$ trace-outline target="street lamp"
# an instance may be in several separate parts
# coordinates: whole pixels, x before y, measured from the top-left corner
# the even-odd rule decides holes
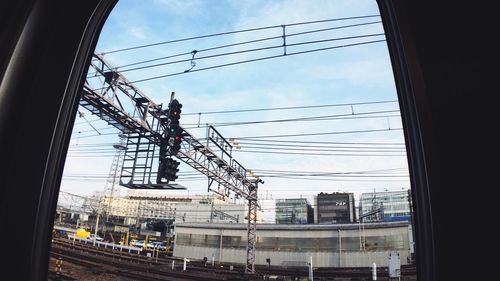
[[[113,147],[118,150],[122,150],[123,151],[128,149],[127,147],[121,144],[114,144]]]

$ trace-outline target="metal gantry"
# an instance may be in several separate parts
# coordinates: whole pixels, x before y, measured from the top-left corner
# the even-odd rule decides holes
[[[156,104],[124,77],[119,71],[106,61],[102,55],[95,54],[91,62],[91,67],[83,89],[80,105],[99,117],[128,136],[120,180],[120,185],[130,188],[143,189],[186,189],[174,184],[157,183],[157,169],[161,146],[165,143],[162,139],[168,127],[168,109],[163,109],[161,104]],[[205,144],[197,139],[188,132],[183,129],[181,148],[174,156],[201,173],[208,177],[208,190],[227,198],[232,191],[236,197],[242,197],[248,201],[247,250],[246,273],[254,273],[257,211],[258,180],[248,178],[246,169],[232,157],[232,145],[213,127],[209,125]],[[215,181],[218,188],[212,186]]]
[[[112,209],[112,205],[114,198],[116,198],[118,193],[117,184],[118,180],[122,167],[124,153],[126,148],[125,143],[127,136],[120,133],[119,138],[119,142],[113,146],[116,150],[114,155],[105,187],[104,197],[108,199],[106,200],[107,206],[106,211],[106,215],[109,219]]]
[[[247,244],[247,251],[246,264],[245,273],[255,273],[255,246],[257,237],[256,234],[257,207],[258,209],[257,193],[258,192],[257,188],[259,181],[258,179],[250,189],[250,193],[251,199],[248,199],[248,213],[247,236],[248,237]]]
[[[121,131],[126,134],[135,133],[156,133],[155,137],[160,133],[159,126],[165,127],[160,121],[162,115],[165,115],[161,104],[157,104],[150,99],[107,62],[104,59],[101,55],[94,55],[90,65],[91,69],[87,77],[83,90],[80,105]]]

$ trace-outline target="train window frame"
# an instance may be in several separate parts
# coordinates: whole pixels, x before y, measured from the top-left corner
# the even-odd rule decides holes
[[[20,238],[32,237],[28,246],[8,264],[16,268],[25,268],[24,278],[32,280],[46,280],[48,267],[48,251],[53,220],[63,168],[80,90],[89,64],[89,56],[94,50],[100,30],[110,12],[117,1],[102,1],[94,0],[86,5],[87,18],[84,28],[79,29],[79,44],[74,45],[75,51],[58,55],[70,57],[60,63],[67,65],[71,60],[71,74],[57,84],[63,85],[58,101],[57,96],[35,105],[42,106],[54,103],[49,109],[57,109],[57,116],[53,116],[48,127],[53,130],[44,135],[42,144],[45,151],[28,168],[39,167],[31,182],[36,185],[31,191],[36,195],[36,206],[23,214],[32,217],[31,234],[26,234]],[[420,130],[420,123],[428,109],[417,108],[415,104],[426,104],[415,100],[417,96],[416,90],[422,87],[419,74],[411,71],[419,68],[411,56],[412,50],[408,50],[408,42],[412,36],[403,34],[404,22],[392,0],[378,0],[389,48],[401,111],[408,154],[408,159],[414,208],[417,249],[417,262],[418,278],[422,280],[435,280],[433,227],[429,194],[429,182],[426,165],[428,156],[424,150],[423,137]],[[26,79],[12,70],[19,70],[21,74],[29,73],[34,86],[43,85],[40,81],[48,76],[36,69],[36,63],[44,59],[33,62],[29,70],[23,67],[27,62],[21,56],[28,54],[41,46],[48,48],[58,42],[48,42],[32,34],[39,29],[33,26],[43,20],[48,21],[41,31],[51,31],[49,18],[67,12],[73,15],[76,11],[60,3],[50,5],[43,1],[24,1],[16,7],[17,11],[24,11],[24,16],[16,20],[11,17],[6,19],[13,28],[10,34],[2,33],[2,38],[7,38],[11,44],[6,44],[6,50],[2,54],[1,83],[0,94],[4,97],[0,102],[0,109],[16,103],[4,98],[17,89],[25,89],[27,93],[36,93],[36,89],[23,87]],[[7,180],[3,195],[2,217],[6,215],[6,208],[15,206],[16,202],[9,202],[5,199],[16,193],[8,192],[13,188],[14,181]],[[7,160],[14,163],[13,152],[24,158],[37,150],[29,147],[22,151],[16,148],[8,154]],[[20,135],[10,135],[10,140],[4,135],[1,139],[3,145],[12,144]],[[30,121],[26,118],[13,122],[22,128],[27,128]],[[13,126],[1,121],[0,132],[4,133]],[[12,111],[4,111],[1,117],[9,118],[13,116]],[[54,52],[41,53],[47,59],[53,59]],[[48,68],[50,72],[62,67],[56,63]],[[3,173],[7,174],[20,166],[15,164]],[[22,265],[15,265],[16,261],[29,261]],[[70,17],[62,18],[71,22]]]

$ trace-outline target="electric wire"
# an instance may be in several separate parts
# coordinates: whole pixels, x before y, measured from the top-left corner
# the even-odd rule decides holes
[[[330,144],[351,145],[405,145],[405,143],[395,142],[342,142],[328,141],[330,142],[322,141],[309,141],[308,139],[307,143],[324,144]],[[294,140],[273,140],[261,139],[263,140],[255,139],[245,139],[245,141],[256,142],[269,142],[290,143],[304,143],[304,141]],[[242,138],[237,138],[240,139]]]
[[[389,128],[385,129],[377,129],[357,130],[347,131],[325,132],[314,133],[294,134],[289,134],[271,135],[249,136],[229,137],[232,139],[248,140],[251,139],[273,138],[292,137],[314,136],[321,135],[326,135],[347,134],[368,133],[379,132],[398,131],[404,129],[402,128]]]
[[[275,49],[279,48],[283,48],[282,44],[277,45],[236,51],[217,54],[196,57],[196,61],[207,59],[246,53]],[[327,42],[344,40],[353,39],[365,38],[370,37],[381,36],[385,35],[382,32],[377,34],[371,34],[352,36],[326,39],[310,41],[303,42],[290,44],[287,44],[286,47],[290,47],[311,44],[323,43]],[[193,61],[193,58],[189,58],[161,63],[132,68],[124,69],[119,70],[121,73],[140,70],[152,68],[162,66],[180,63]],[[189,72],[188,70],[184,72]]]
[[[347,103],[331,104],[309,105],[297,106],[281,107],[263,108],[243,109],[231,110],[217,111],[197,112],[183,113],[184,116],[189,115],[197,115],[201,114],[205,115],[210,114],[215,114],[238,113],[247,112],[270,111],[283,110],[306,109],[313,108],[336,107],[353,106],[364,105],[368,105],[388,103],[397,103],[397,100],[385,100],[381,101],[377,101],[359,102]]]
[[[355,146],[345,146],[319,145],[299,144],[293,145],[295,144],[255,143],[240,142],[238,147],[232,149],[235,150],[246,149],[251,148],[267,150],[307,151],[319,151],[326,152],[331,151],[354,152],[406,152],[405,147],[389,147],[385,146],[381,147]],[[109,147],[84,147],[80,148],[70,147],[68,152],[75,153],[112,153],[116,152],[116,149]]]
[[[323,149],[312,148],[305,146],[298,146],[294,148],[282,147],[273,147],[253,146],[244,146],[244,148],[240,148],[244,151],[243,149],[248,149],[248,148],[252,149],[271,150],[275,150],[298,151],[305,151],[303,152],[309,151],[332,152],[360,152],[360,149],[358,148],[345,149],[329,148],[321,148]],[[378,150],[369,150],[365,149],[361,151],[362,152],[407,152],[403,149],[389,150],[390,149]]]
[[[394,115],[364,116],[359,116],[362,115],[380,114],[387,113],[399,113],[399,110],[387,110],[383,111],[364,112],[354,113],[350,113],[330,115],[315,116],[285,119],[260,120],[258,121],[240,121],[228,122],[212,123],[208,123],[202,126],[197,126],[199,125],[193,123],[183,124],[182,125],[184,129],[191,129],[206,128],[207,126],[222,127],[234,126],[249,125],[272,123],[292,122],[313,121],[321,121],[344,120],[367,119],[400,117],[400,114]],[[108,127],[98,128],[101,131],[116,129],[113,127]],[[76,132],[79,133],[93,132],[95,130],[81,130]]]
[[[250,153],[271,154],[292,155],[313,156],[347,156],[352,157],[357,156],[355,157],[361,156],[365,157],[366,156],[382,156],[386,157],[391,156],[402,157],[406,157],[406,154],[368,154],[354,153],[348,154],[350,153],[306,153],[284,152],[263,151],[255,150],[240,150],[236,152],[246,153]]]
[[[283,39],[283,36],[273,36],[264,38],[246,41],[218,46],[202,49],[197,49],[196,54],[203,52],[216,50],[225,48],[238,46],[271,40],[278,39]],[[320,32],[335,30],[340,29],[360,26],[381,23],[381,21],[375,21],[377,22],[372,22],[340,26],[315,30],[295,33],[287,34],[286,33],[285,37],[290,37]],[[185,52],[173,55],[165,56],[160,57],[131,63],[119,66],[114,67],[111,69],[118,70],[127,67],[148,63],[187,55],[192,55],[194,51]],[[95,76],[95,73],[91,74]]]
[[[341,114],[310,117],[306,117],[289,119],[276,119],[272,120],[252,121],[225,122],[217,123],[205,123],[204,125],[200,125],[193,123],[182,124],[182,127],[186,130],[198,129],[202,129],[206,128],[210,126],[217,127],[227,127],[249,125],[265,124],[272,123],[295,122],[330,121],[368,119],[393,118],[397,118],[402,117],[398,114],[388,115],[362,116],[358,115],[365,115],[383,113],[399,112],[399,110],[392,110],[390,111],[371,112],[351,113]],[[116,129],[115,127],[111,127],[96,128],[101,131],[106,131]],[[72,133],[84,133],[93,132],[96,130],[79,130]]]
[[[256,148],[265,147],[280,147],[284,148],[288,147],[301,148],[318,148],[333,149],[337,148],[346,149],[353,149],[360,150],[367,149],[378,150],[376,151],[383,150],[396,149],[401,150],[405,148],[404,146],[402,147],[395,146],[391,147],[383,146],[382,147],[378,146],[351,146],[353,145],[345,146],[339,145],[335,146],[331,145],[310,145],[309,142],[301,144],[286,144],[266,143],[238,142],[238,145],[251,145],[244,147],[256,146]]]
[[[404,176],[408,176],[407,169],[403,168],[393,168],[389,169],[370,170],[362,171],[342,172],[320,171],[303,171],[295,170],[251,169],[251,171],[259,174],[259,176],[277,175],[292,176],[307,176],[330,177],[387,177]],[[70,173],[68,174],[64,174],[63,177],[81,177],[104,178],[109,178],[109,174],[83,173],[78,173],[74,174]],[[207,178],[198,172],[188,172],[190,171],[183,172],[181,171],[176,174],[183,177],[188,177],[199,176],[205,178]],[[401,174],[401,172],[405,172],[405,174]]]
[[[380,15],[366,15],[362,16],[358,16],[338,18],[321,20],[311,21],[279,25],[275,25],[255,28],[245,29],[233,31],[216,33],[206,35],[196,36],[179,39],[172,40],[153,43],[141,45],[119,49],[103,52],[101,54],[108,54],[127,51],[150,47],[155,46],[187,41],[218,36],[233,34],[263,30],[267,29],[280,28],[288,26],[294,26],[312,24],[330,22],[346,20],[359,19],[371,18],[376,17],[380,17]]]
[[[208,70],[230,66],[254,62],[266,60],[283,57],[299,55],[309,53],[330,50],[358,46],[377,43],[383,42],[387,41],[385,39],[381,40],[377,40],[354,43],[322,48],[314,49],[303,51],[294,52],[290,53],[251,59],[229,63],[212,66],[185,71],[162,75],[139,79],[129,83],[140,83],[158,79],[170,77],[188,73],[197,72],[201,71]]]
[[[352,116],[355,115],[361,115],[359,114],[344,114],[335,116],[327,117],[312,118],[308,117],[295,119],[281,120],[259,121],[236,122],[216,123],[208,123],[199,126],[194,124],[188,124],[188,126],[183,128],[188,130],[197,129],[201,129],[206,128],[210,126],[219,128],[222,127],[227,127],[248,125],[267,124],[272,123],[295,122],[309,122],[313,121],[317,122],[322,121],[335,121],[348,120],[371,119],[378,119],[399,118],[400,116],[399,114],[395,115],[387,115],[365,116]],[[373,114],[371,113],[365,113],[368,114]],[[89,132],[90,130],[86,131]]]

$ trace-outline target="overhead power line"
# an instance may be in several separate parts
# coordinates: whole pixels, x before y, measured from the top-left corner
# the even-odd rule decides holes
[[[369,178],[407,178],[409,177],[408,173],[402,174],[401,173],[395,174],[394,172],[388,173],[386,172],[392,171],[405,170],[403,169],[391,169],[367,171],[349,172],[322,172],[300,171],[263,170],[256,169],[257,170],[252,170],[259,173],[259,177],[274,178],[308,179],[312,179],[323,180],[339,178],[360,178],[364,179]],[[90,180],[107,179],[108,176],[101,174],[68,174],[63,176],[63,179],[86,179]],[[201,174],[194,172],[188,172],[182,173],[181,171],[179,180],[185,181],[186,180],[206,179]]]
[[[196,57],[196,61],[224,56],[227,56],[252,52],[283,48],[283,44],[278,44],[278,45],[249,49],[236,51]],[[375,34],[369,34],[353,36],[334,38],[303,42],[290,44],[287,44],[286,47],[300,46],[303,45],[322,43],[336,41],[364,38],[370,37],[383,36],[383,33],[379,33]],[[140,70],[156,67],[174,64],[193,61],[193,58],[188,58],[179,60],[160,63],[133,68],[123,69],[120,70],[121,73]],[[198,51],[195,52],[198,53]]]
[[[402,130],[402,128],[390,128],[386,129],[377,129],[365,130],[347,131],[325,132],[315,133],[293,134],[272,135],[256,136],[233,137],[231,138],[245,140],[251,139],[270,138],[292,137],[312,136],[319,135],[325,135],[344,134],[365,133],[379,132],[388,131],[393,131]]]
[[[72,144],[69,146],[71,150],[72,147],[80,148],[78,147],[101,147],[108,146],[110,147],[116,144],[116,143],[111,142],[109,143],[98,143],[80,144]]]
[[[240,141],[237,143],[239,147],[247,148],[268,149],[290,150],[303,149],[310,150],[309,148],[313,149],[317,149],[319,151],[329,151],[335,149],[350,151],[354,150],[355,151],[365,152],[370,151],[389,151],[393,150],[399,152],[405,151],[405,146],[400,146],[360,145],[345,144],[329,145],[326,144],[320,145],[309,144],[309,142],[300,142],[300,144],[290,144],[266,142],[265,143]],[[114,152],[117,150],[109,146],[94,146],[88,147],[70,146],[68,152],[86,152],[90,153],[97,152]]]
[[[256,121],[246,121],[234,122],[212,123],[207,123],[205,127],[210,125],[214,127],[221,127],[234,126],[249,125],[290,122],[296,122],[319,121],[346,120],[361,119],[391,118],[392,117],[400,117],[400,114],[386,115],[364,116],[358,116],[361,115],[366,115],[384,113],[395,113],[400,111],[398,110],[391,110],[389,111],[368,112],[356,113],[351,113],[331,115],[316,116],[310,117],[306,117],[287,119],[279,119]],[[200,126],[193,124],[184,124],[187,126],[194,126],[192,127],[185,127],[185,129],[190,129],[199,128]]]
[[[387,40],[383,39],[381,40],[377,40],[354,43],[335,46],[301,51],[271,56],[263,57],[224,64],[217,65],[208,67],[194,69],[187,71],[178,72],[174,73],[156,76],[140,79],[130,82],[131,83],[139,83],[153,80],[175,76],[183,74],[208,70],[230,66],[247,63],[260,61],[289,56],[299,55],[309,53],[342,48],[371,44],[383,42]]]
[[[79,139],[98,136],[114,135],[118,135],[119,133],[120,132],[116,132],[112,133],[107,133],[99,134],[87,135],[81,136],[72,134],[74,135],[71,138],[71,140],[75,139]]]
[[[406,154],[390,154],[386,153],[382,154],[372,154],[350,153],[320,153],[288,152],[275,152],[269,151],[247,150],[239,150],[236,152],[249,153],[271,154],[293,155],[312,156],[351,156],[349,157],[356,156],[391,156],[406,157]]]
[[[399,119],[400,115],[399,114],[387,115],[364,116],[362,115],[367,115],[383,113],[395,113],[400,111],[398,110],[391,110],[389,111],[366,112],[356,113],[351,113],[331,115],[316,116],[310,117],[306,117],[287,119],[278,119],[255,121],[222,122],[220,123],[208,123],[204,125],[200,125],[195,123],[183,124],[184,129],[193,129],[206,128],[207,126],[222,127],[263,124],[275,123],[292,122],[300,122],[323,121],[345,120],[368,119],[387,118],[398,117]],[[100,132],[107,131],[115,129],[114,127],[105,127],[101,128],[97,128]],[[81,130],[73,133],[83,133],[94,132],[94,129],[90,130]]]
[[[202,49],[197,49],[196,54],[203,52],[211,51],[225,48],[238,46],[260,42],[278,39],[283,39],[283,34],[278,36],[274,36],[257,39],[251,40],[235,43],[223,45]],[[335,30],[348,28],[381,23],[381,21],[372,22],[353,24],[333,27],[313,30],[302,32],[286,34],[285,36],[286,38],[296,36]],[[116,70],[127,67],[148,63],[163,60],[182,56],[191,55],[193,54],[193,51],[189,51],[172,55],[155,58],[131,63],[115,67]]]
[[[281,107],[263,108],[245,109],[229,110],[219,111],[215,111],[197,112],[183,113],[184,116],[188,115],[209,114],[215,114],[238,113],[246,112],[267,111],[285,110],[302,109],[314,108],[335,107],[351,106],[364,105],[378,104],[387,103],[397,103],[397,100],[387,100],[383,101],[379,101],[359,102],[350,103],[330,104],[311,105],[297,106]]]
[[[280,25],[275,25],[255,28],[238,30],[234,31],[216,33],[205,35],[191,37],[159,42],[141,45],[104,52],[101,54],[108,54],[127,51],[133,50],[155,46],[174,43],[193,40],[212,37],[226,35],[248,32],[250,32],[268,29],[277,28],[281,28],[284,26],[294,26],[312,24],[329,22],[338,21],[369,18],[380,17],[380,15],[366,15],[364,16],[358,16],[338,18],[321,20],[313,21],[302,22]]]
[[[350,145],[377,145],[375,146],[382,145],[405,145],[405,143],[395,142],[335,142],[315,141],[307,141],[308,143],[323,144],[329,144]],[[257,142],[265,142],[292,143],[304,143],[304,141],[294,140],[270,140],[264,139],[266,140],[252,139],[245,139],[246,141]],[[237,138],[240,139],[242,138]]]
[[[209,126],[218,127],[225,127],[236,126],[249,125],[264,124],[282,122],[294,122],[329,121],[351,120],[368,119],[378,119],[382,118],[386,119],[391,118],[397,118],[402,117],[398,114],[386,115],[362,116],[355,116],[352,114],[345,114],[344,117],[340,116],[336,117],[310,118],[305,118],[282,120],[259,121],[237,122],[213,123],[208,123],[204,125],[190,124],[186,124],[185,129],[196,129],[205,128]],[[91,130],[85,131],[87,132]]]
[[[378,173],[386,173],[392,171],[398,171],[402,170],[406,172],[407,168],[400,167],[402,168],[379,169],[375,170],[353,171],[336,172],[324,171],[313,171],[291,170],[285,170],[263,169],[251,169],[252,172],[256,172],[277,173],[287,173],[285,174],[294,173],[309,173],[330,174],[357,174]]]
[[[303,145],[305,146],[296,146],[295,148],[283,147],[271,147],[255,146],[251,146],[247,145],[242,148],[244,150],[249,148],[252,149],[270,150],[301,151],[305,151],[303,152],[309,151],[332,152],[388,152],[407,152],[403,149],[390,149],[392,150],[384,149],[383,150],[377,149],[372,149],[366,148],[362,149],[358,148],[342,148],[344,149],[323,147],[320,149],[316,148],[312,148],[309,146]]]
[[[337,148],[342,149],[354,149],[358,150],[371,149],[379,151],[382,150],[397,149],[401,150],[405,148],[404,146],[371,146],[363,145],[365,146],[355,145],[357,146],[349,145],[350,146],[342,145],[310,145],[309,142],[306,143],[302,141],[300,144],[292,144],[270,143],[246,142],[238,142],[238,146],[239,145],[247,147],[253,146],[262,147],[278,147],[313,148],[318,148],[333,149]],[[249,144],[251,146],[245,146]]]

